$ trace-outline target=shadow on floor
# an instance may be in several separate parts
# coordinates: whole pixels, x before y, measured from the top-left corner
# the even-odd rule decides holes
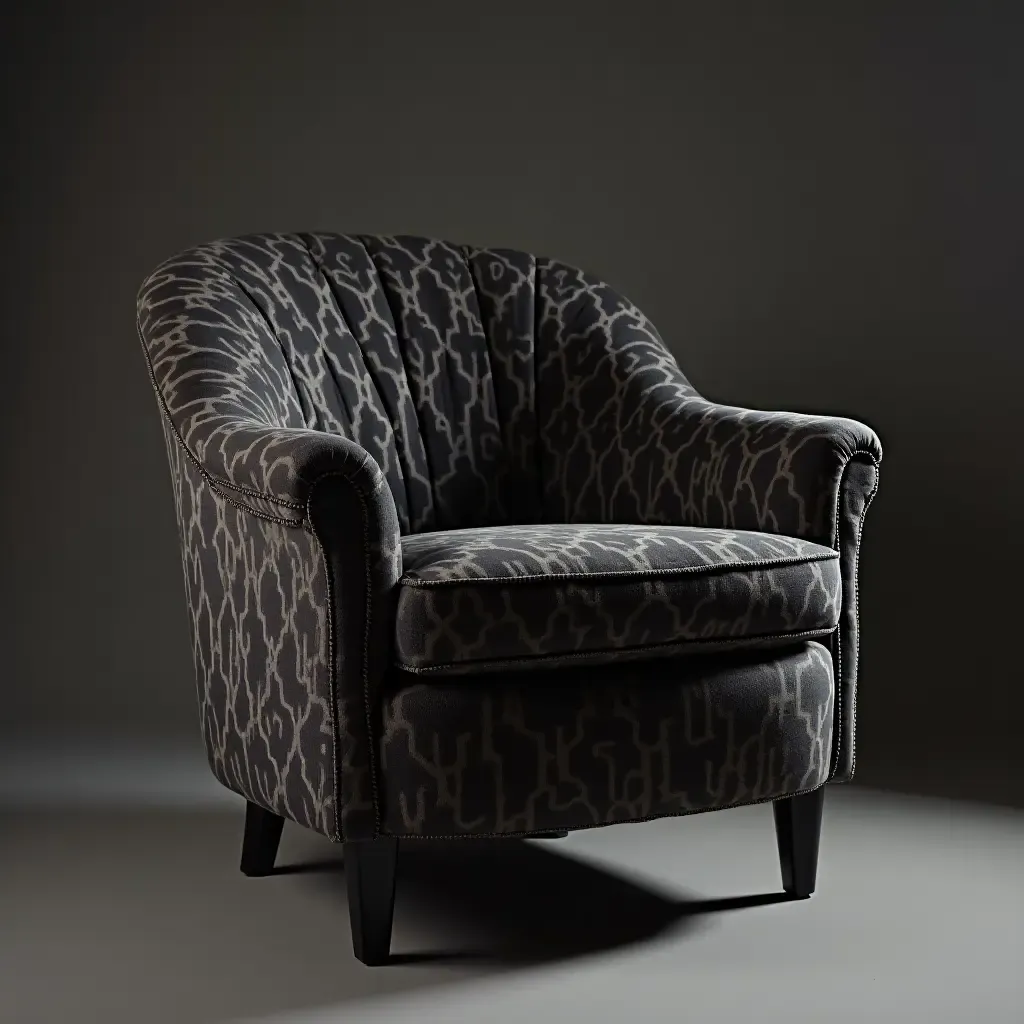
[[[246,878],[238,871],[241,814],[209,811],[68,808],[57,814],[45,811],[0,814],[0,871],[4,924],[0,931],[0,1021],[74,1020],[76,1024],[223,1024],[228,1021],[282,1019],[320,1007],[341,1007],[613,950],[697,930],[719,912],[781,901],[781,894],[706,901],[659,890],[650,881],[577,860],[560,841],[485,840],[454,842],[407,842],[400,851],[392,966],[367,969],[352,956],[345,885],[338,847],[302,829],[286,829],[280,858],[284,867],[268,878]]]
[[[656,891],[642,881],[560,854],[557,840],[531,844],[517,840],[478,840],[447,842],[407,841],[400,849],[396,901],[396,938],[408,931],[455,935],[464,940],[459,946],[403,950],[394,942],[391,964],[480,963],[496,968],[542,964],[616,949],[702,925],[707,915],[781,902],[791,898],[783,892],[704,900]],[[345,903],[345,879],[340,858],[282,866],[275,874],[298,874],[331,893],[330,899]]]

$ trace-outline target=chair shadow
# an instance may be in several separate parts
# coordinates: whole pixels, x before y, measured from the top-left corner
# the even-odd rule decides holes
[[[348,1016],[346,1007],[436,989],[545,964],[655,941],[681,941],[723,911],[781,901],[780,894],[703,901],[617,867],[590,865],[571,841],[529,842],[518,840],[409,841],[400,849],[392,969],[367,968],[352,956],[348,933],[348,903],[340,849],[321,836],[296,827],[285,829],[278,877],[247,879],[236,868],[241,816],[220,811],[79,807],[58,815],[40,809],[0,815],[5,877],[19,880],[5,892],[4,913],[13,920],[33,921],[29,934],[0,945],[0,1020],[71,1020],[84,1007],[89,1019],[111,1024],[214,1024],[242,1020],[284,1023],[296,1014]],[[61,984],[40,987],[37,978],[60,972]],[[67,870],[68,851],[74,851],[74,871]]]
[[[790,901],[792,897],[784,892],[706,899],[659,891],[641,879],[584,862],[557,851],[557,843],[532,843],[514,839],[497,840],[411,841],[401,844],[396,899],[396,933],[411,931],[419,934],[435,932],[457,942],[436,948],[393,952],[389,962],[394,965],[482,964],[494,969],[540,965],[615,950],[705,926],[715,914]],[[344,899],[344,869],[340,858],[281,866],[274,873],[309,876],[315,885],[336,890],[334,898]]]

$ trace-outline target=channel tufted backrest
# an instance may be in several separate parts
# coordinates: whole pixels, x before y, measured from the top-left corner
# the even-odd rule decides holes
[[[624,496],[602,491],[602,477],[623,478],[614,440],[629,426],[630,409],[651,386],[690,390],[671,355],[639,311],[598,281],[569,266],[515,251],[477,249],[429,239],[308,233],[255,235],[201,245],[162,264],[139,292],[139,324],[159,392],[178,433],[200,461],[210,465],[221,434],[241,423],[332,432],[353,439],[377,461],[391,488],[403,532],[578,518],[580,496],[598,494],[603,513],[614,515]],[[635,502],[627,495],[622,511],[633,515]]]

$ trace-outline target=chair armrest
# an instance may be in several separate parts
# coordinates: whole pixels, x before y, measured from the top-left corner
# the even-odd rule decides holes
[[[198,518],[197,528],[186,532],[195,561],[212,558],[221,571],[210,577],[209,587],[224,586],[226,594],[203,599],[235,609],[231,617],[218,616],[215,628],[229,631],[217,640],[217,648],[295,652],[293,658],[321,666],[293,679],[285,666],[286,703],[296,714],[312,704],[302,689],[314,677],[325,680],[318,698],[329,709],[335,804],[324,825],[309,821],[284,804],[272,808],[325,831],[333,838],[370,838],[379,828],[376,746],[373,736],[377,692],[391,663],[395,589],[402,570],[399,524],[392,493],[377,463],[365,450],[347,438],[313,430],[280,428],[228,417],[192,424],[186,441],[167,416],[164,425],[182,468],[183,522]],[[263,702],[260,665],[253,663],[239,676],[233,660],[207,656],[205,631],[197,636],[201,661],[211,663],[216,693],[239,687],[250,693],[248,703]],[[304,779],[318,755],[309,746],[300,749],[305,767],[290,774]],[[255,800],[260,796],[246,792],[250,771],[225,782]],[[253,758],[247,737],[234,738],[246,762]],[[240,571],[232,571],[233,560],[245,563]],[[289,761],[287,751],[277,761]]]
[[[310,497],[325,481],[330,480],[371,502],[394,503],[384,476],[374,459],[359,445],[345,437],[311,429],[277,427],[241,419],[219,418],[190,425],[187,436],[179,436],[179,441],[213,488],[228,500],[262,516],[297,523],[308,522]]]
[[[849,463],[857,459],[876,467],[882,455],[879,440],[867,426],[850,419],[742,409],[708,401],[692,386],[653,325],[634,304],[588,274],[562,266],[549,271],[539,302],[537,389],[542,452],[541,467],[544,514],[555,522],[655,522],[777,532],[834,545],[839,483]]]
[[[836,686],[831,779],[847,781],[855,774],[855,722],[859,660],[858,564],[863,520],[877,488],[882,449],[879,439],[869,427],[852,419],[749,410],[708,402],[687,389],[678,403],[666,402],[655,417],[661,424],[655,440],[664,457],[646,467],[654,474],[656,462],[662,462],[662,473],[652,491],[647,515],[651,520],[778,533],[807,539],[839,550],[843,592],[840,622],[832,641]],[[644,479],[642,467],[635,465],[632,479]]]
[[[766,412],[716,404],[690,394],[677,406],[666,405],[662,412],[658,443],[665,453],[664,473],[650,511],[653,516],[710,526],[788,534],[838,548],[842,515],[841,491],[855,482],[848,472],[851,461],[877,468],[883,456],[880,441],[870,427],[852,419],[785,412]]]

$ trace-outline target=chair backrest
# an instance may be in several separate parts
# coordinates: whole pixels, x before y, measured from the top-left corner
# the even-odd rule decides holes
[[[212,415],[344,434],[366,449],[379,464],[391,487],[403,532],[564,519],[570,514],[574,491],[600,472],[602,436],[610,443],[631,381],[629,366],[657,365],[659,378],[681,376],[673,359],[641,313],[601,283],[573,267],[510,250],[471,248],[437,240],[310,233],[254,235],[200,245],[165,262],[145,281],[139,297],[140,328],[165,405],[185,439],[192,424]],[[558,457],[582,440],[587,442],[574,480]]]

